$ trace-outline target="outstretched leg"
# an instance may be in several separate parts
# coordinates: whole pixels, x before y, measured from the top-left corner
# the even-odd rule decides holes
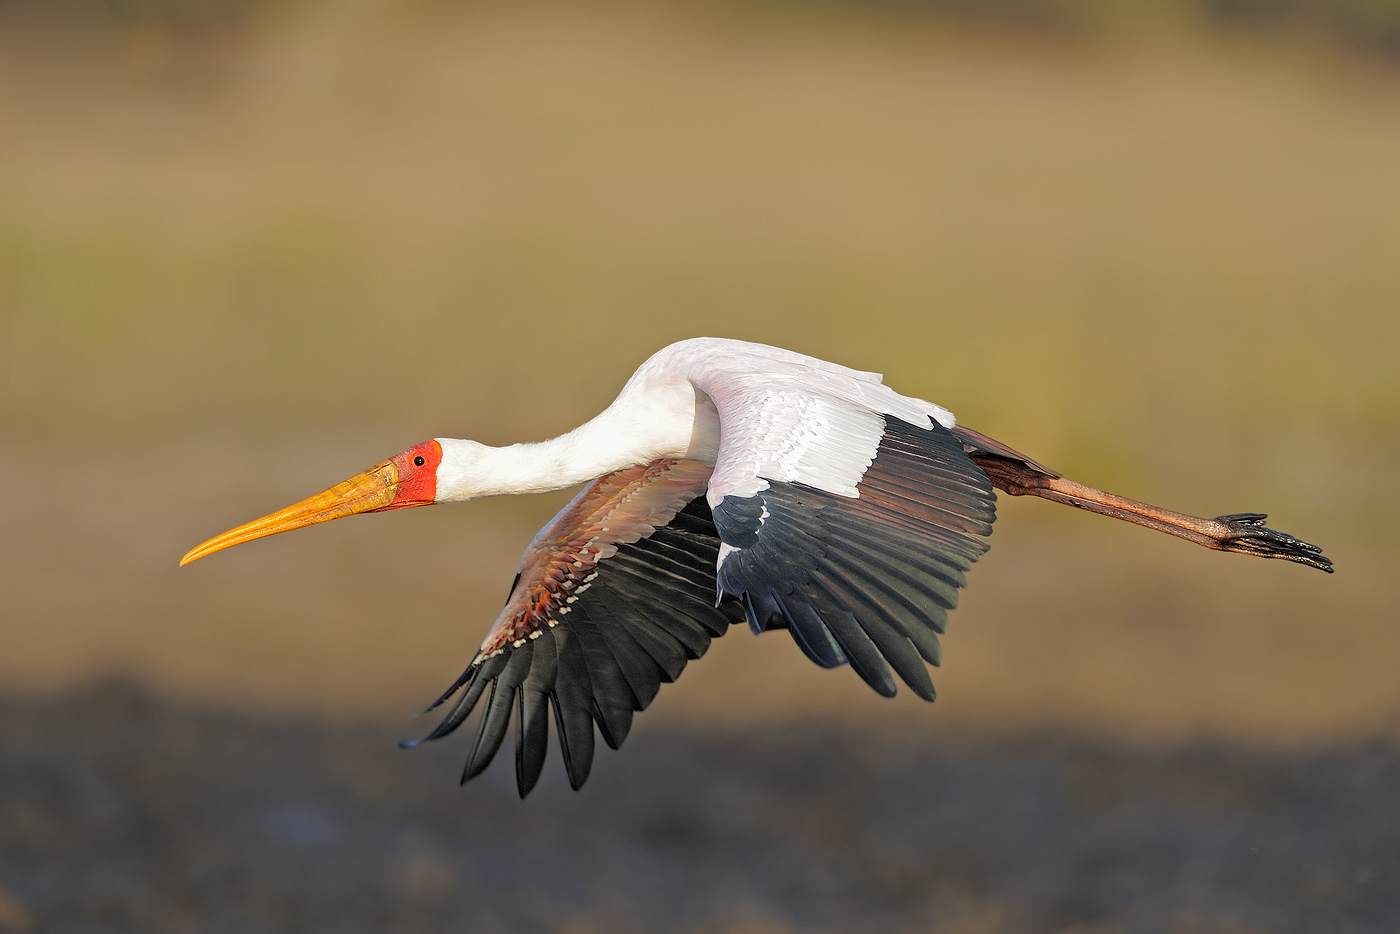
[[[1099,490],[1066,479],[1004,445],[973,430],[958,426],[951,430],[964,443],[964,448],[997,488],[1011,495],[1031,495],[1109,516],[1161,531],[1213,549],[1292,561],[1332,573],[1332,563],[1318,547],[1263,525],[1266,515],[1258,513],[1230,514],[1208,519],[1182,514]]]

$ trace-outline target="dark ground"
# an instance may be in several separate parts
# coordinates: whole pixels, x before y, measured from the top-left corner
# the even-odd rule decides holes
[[[1400,750],[1388,744],[1283,755],[1207,745],[1157,753],[1068,738],[978,741],[862,735],[837,727],[801,726],[736,734],[638,728],[622,753],[603,752],[583,793],[572,794],[554,762],[528,802],[516,801],[508,755],[466,790],[454,787],[459,744],[399,753],[388,728],[281,722],[173,708],[127,688],[107,687],[57,701],[0,701],[0,931],[646,931],[1394,931],[1400,927]]]

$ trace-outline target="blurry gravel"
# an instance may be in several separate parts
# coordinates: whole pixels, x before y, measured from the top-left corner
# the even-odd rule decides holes
[[[476,784],[456,788],[463,742],[400,752],[392,741],[414,730],[277,721],[182,709],[117,685],[57,700],[0,699],[0,932],[719,931],[749,932],[1052,931],[1099,932],[1400,931],[1400,750],[1389,744],[1289,753],[1248,751],[1217,745],[1150,751],[1067,737],[983,740],[866,734],[818,724],[743,732],[639,727],[619,754],[600,747],[593,777],[582,793],[571,793],[555,760],[530,800],[517,801],[508,752]]]

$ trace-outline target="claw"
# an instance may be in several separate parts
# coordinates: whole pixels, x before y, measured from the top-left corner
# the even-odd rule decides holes
[[[1322,570],[1328,573],[1333,573],[1332,561],[1322,554],[1322,549],[1288,534],[1266,527],[1263,523],[1267,516],[1259,513],[1242,513],[1218,516],[1215,521],[1227,527],[1227,535],[1221,539],[1221,550],[1292,561]]]
[[[1216,517],[1216,521],[1229,525],[1238,524],[1261,527],[1267,518],[1267,514],[1249,512],[1249,513],[1228,514]]]

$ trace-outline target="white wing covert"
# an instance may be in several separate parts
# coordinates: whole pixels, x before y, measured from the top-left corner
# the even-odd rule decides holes
[[[871,374],[765,374],[702,373],[694,383],[712,399],[719,414],[721,434],[717,461],[707,494],[721,542],[717,575],[718,597],[739,596],[754,631],[786,627],[806,655],[824,668],[848,664],[875,690],[888,697],[897,692],[890,667],[920,696],[931,701],[936,694],[924,663],[941,663],[939,640],[971,564],[988,548],[996,497],[989,481],[942,422],[947,413],[935,405],[897,395]]]

